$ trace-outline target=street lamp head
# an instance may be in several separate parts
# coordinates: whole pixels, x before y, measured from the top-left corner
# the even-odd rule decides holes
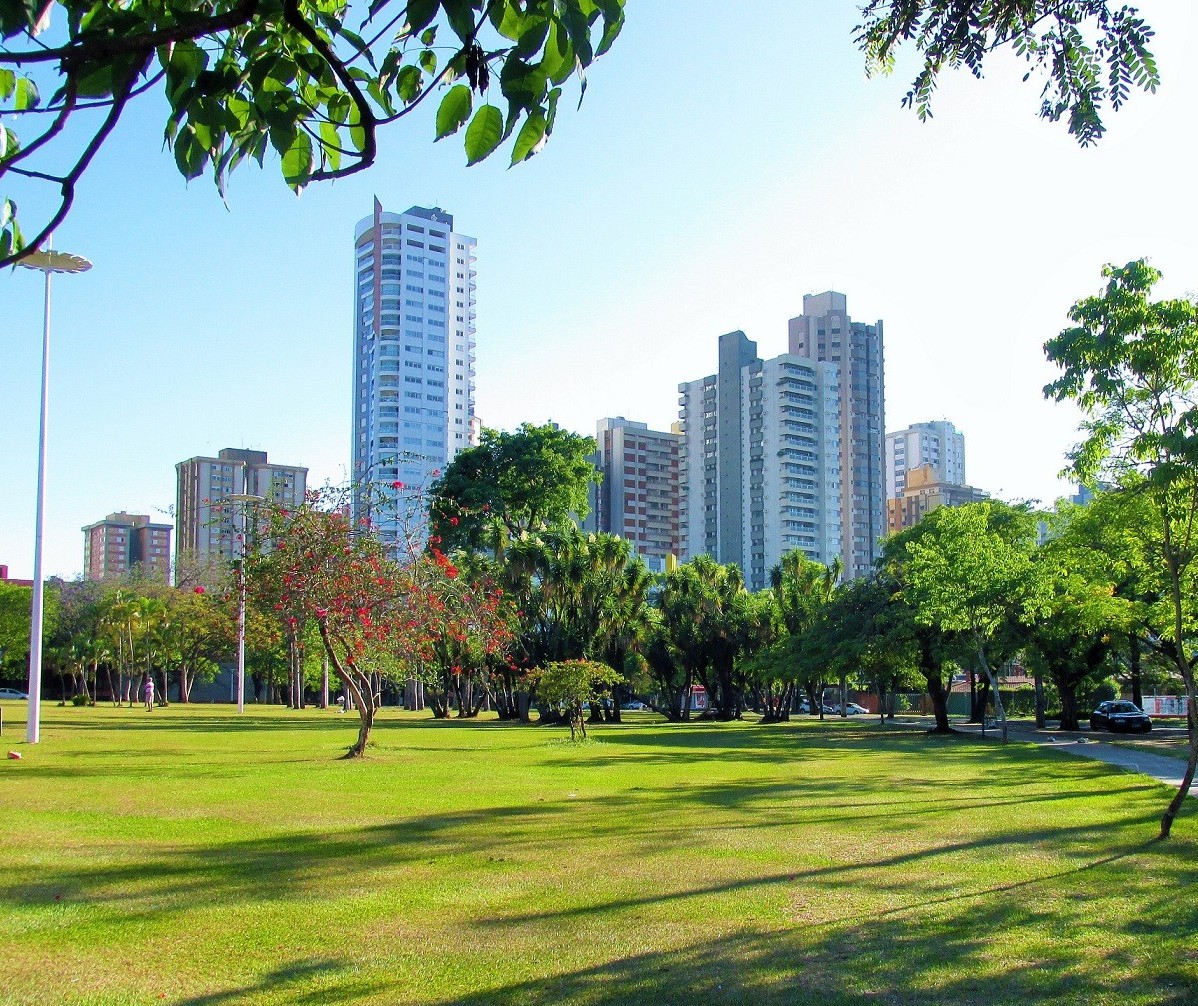
[[[81,273],[92,269],[92,263],[85,258],[74,254],[50,250],[39,250],[18,261],[16,265],[46,273]]]

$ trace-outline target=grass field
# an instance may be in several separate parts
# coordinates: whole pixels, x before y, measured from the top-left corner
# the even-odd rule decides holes
[[[647,714],[632,724],[593,729],[588,744],[570,745],[553,729],[385,715],[367,760],[340,762],[355,722],[334,712],[173,707],[156,711],[46,708],[41,746],[23,744],[22,705],[8,704],[3,745],[25,756],[3,764],[0,779],[0,1003],[445,1004],[516,1006],[643,1004],[1149,1004],[1198,1003],[1198,813],[1187,807],[1167,843],[1152,843],[1168,790],[1142,777],[1033,747],[882,729],[872,722],[665,725]]]

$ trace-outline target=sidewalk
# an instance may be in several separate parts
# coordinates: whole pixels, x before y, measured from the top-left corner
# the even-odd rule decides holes
[[[1098,760],[1148,776],[1174,788],[1180,787],[1186,766],[1185,762],[1171,757],[1120,746],[1118,740],[1144,738],[1141,734],[1130,735],[1094,734],[1089,731],[1062,731],[1049,728],[1038,729],[1025,721],[1011,721],[1008,725],[1009,739],[1037,744],[1066,754]],[[981,734],[977,724],[954,723],[955,728]],[[1153,731],[1158,735],[1166,730],[1184,737],[1185,727],[1164,727]],[[999,732],[994,729],[987,729],[987,737],[995,737]],[[1198,793],[1193,786],[1188,795],[1192,798],[1198,797]]]

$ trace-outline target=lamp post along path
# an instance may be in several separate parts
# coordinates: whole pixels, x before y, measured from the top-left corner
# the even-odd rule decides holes
[[[76,255],[50,250],[48,240],[46,249],[34,253],[18,262],[19,266],[43,272],[45,280],[40,409],[31,621],[28,691],[27,743],[34,744],[40,742],[40,700],[43,648],[42,644],[44,589],[42,572],[47,422],[48,414],[48,380],[51,322],[51,274],[56,273],[83,273],[93,266],[88,260]]]

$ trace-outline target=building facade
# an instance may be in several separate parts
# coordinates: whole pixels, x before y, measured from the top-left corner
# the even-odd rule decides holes
[[[189,556],[202,560],[221,557],[231,560],[241,555],[240,536],[244,531],[245,507],[235,503],[222,504],[223,497],[234,495],[249,495],[263,497],[287,506],[294,506],[304,502],[308,468],[271,463],[265,451],[226,448],[219,451],[216,457],[195,457],[177,464],[176,541],[176,557]]]
[[[684,558],[707,553],[719,561],[739,565],[751,590],[768,586],[770,571],[785,552],[797,548],[813,559],[827,564],[842,553],[840,506],[839,375],[836,365],[787,354],[768,361],[757,357],[756,344],[739,331],[720,336],[718,374],[679,385],[681,448],[679,470],[682,549]]]
[[[906,484],[897,497],[887,500],[888,533],[893,534],[915,525],[929,512],[941,506],[956,506],[989,499],[989,494],[979,489],[942,480],[935,466],[930,463],[911,468],[906,474]]]
[[[950,421],[931,421],[912,424],[909,428],[885,434],[885,467],[887,500],[899,497],[906,484],[907,472],[923,465],[930,465],[935,469],[938,480],[945,484],[966,485],[964,438]]]
[[[123,512],[109,514],[105,519],[81,528],[84,538],[84,557],[83,574],[86,579],[98,580],[125,575],[137,566],[143,575],[169,583],[171,568],[171,525],[153,522],[149,515],[136,515]]]
[[[478,423],[475,413],[475,239],[455,232],[453,217],[438,208],[413,207],[402,213],[385,212],[376,199],[372,216],[359,221],[355,230],[354,251],[355,282],[352,417],[352,477],[355,485],[386,493],[395,481],[410,490],[423,491],[461,449],[478,443]],[[398,534],[397,518],[382,507],[373,514],[384,537]],[[364,504],[361,491],[355,497],[358,509]]]
[[[829,362],[838,365],[840,389],[839,438],[841,481],[841,536],[846,579],[869,574],[880,551],[880,542],[886,530],[886,516],[883,453],[885,422],[883,322],[870,325],[852,321],[847,311],[846,295],[830,291],[803,297],[803,314],[789,321],[789,348],[792,355],[813,361]]]
[[[598,420],[596,432],[597,453],[594,461],[602,476],[601,483],[591,486],[591,511],[583,527],[623,537],[629,541],[651,569],[662,573],[681,552],[679,513],[679,458],[681,438],[680,433],[651,430],[646,423],[630,421],[621,416]]]

